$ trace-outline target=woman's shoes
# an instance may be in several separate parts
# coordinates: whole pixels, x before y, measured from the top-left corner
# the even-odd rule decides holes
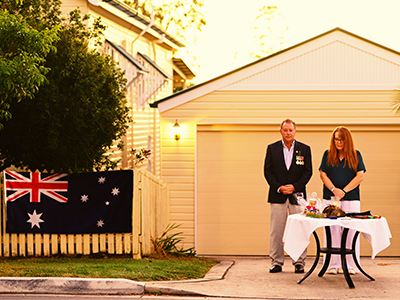
[[[356,273],[356,271],[352,268],[348,268],[348,271],[350,275],[355,275]],[[339,274],[343,274],[343,269],[341,268],[339,268],[338,271]]]
[[[331,268],[329,269],[328,269],[326,273],[329,274],[337,274],[338,272],[338,268]]]
[[[341,268],[331,268],[329,269],[328,269],[326,273],[329,274],[343,274],[343,269]],[[348,271],[350,275],[355,275],[356,273],[356,272],[353,268],[349,268]]]
[[[355,275],[356,273],[356,271],[355,270],[351,268],[351,269],[348,270],[349,274],[351,275]]]

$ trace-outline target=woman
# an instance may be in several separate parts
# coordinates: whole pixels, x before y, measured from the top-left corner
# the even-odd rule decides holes
[[[364,176],[365,168],[360,151],[355,150],[353,139],[349,130],[344,127],[337,127],[334,131],[331,137],[329,149],[324,152],[320,167],[320,177],[324,185],[323,191],[324,205],[331,205],[330,199],[334,196],[340,199],[339,205],[342,210],[347,213],[354,212],[360,212],[360,195],[359,186]],[[340,255],[332,255],[327,274],[336,274],[342,272]],[[332,242],[332,247],[340,247],[341,234],[344,227],[336,226],[331,226]],[[358,270],[351,256],[346,257],[349,273],[354,275]],[[351,242],[355,232],[350,229],[345,247],[351,248]],[[357,259],[359,260],[359,241],[357,241],[356,250]]]

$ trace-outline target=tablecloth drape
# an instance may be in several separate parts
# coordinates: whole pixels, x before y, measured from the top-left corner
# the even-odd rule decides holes
[[[288,216],[283,239],[284,243],[284,249],[286,252],[292,259],[297,260],[310,242],[310,237],[314,230],[321,227],[336,225],[346,227],[361,232],[366,240],[371,244],[372,250],[372,260],[381,251],[388,247],[390,244],[390,238],[392,237],[386,218],[382,217],[379,219],[350,219],[337,218],[339,219],[315,218],[307,217],[302,214],[296,214]]]

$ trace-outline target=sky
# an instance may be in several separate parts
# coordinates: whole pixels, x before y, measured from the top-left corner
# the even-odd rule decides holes
[[[251,22],[260,14],[259,9],[265,6],[277,6],[277,11],[281,16],[275,18],[275,25],[279,30],[283,25],[288,26],[288,30],[284,31],[281,49],[284,49],[335,28],[339,27],[367,39],[400,52],[400,0],[382,0],[378,1],[372,0],[204,0],[205,5],[202,10],[207,23],[197,37],[197,44],[193,47],[189,42],[186,47],[190,54],[196,56],[196,63],[201,67],[193,69],[197,75],[194,83],[200,83],[252,62],[245,54],[255,48],[252,38]],[[240,53],[237,59],[234,58],[236,51]]]

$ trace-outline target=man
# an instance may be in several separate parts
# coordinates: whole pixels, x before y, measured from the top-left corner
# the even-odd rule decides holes
[[[269,191],[268,200],[271,209],[270,226],[270,257],[272,260],[272,266],[269,271],[271,273],[281,272],[284,261],[283,236],[288,213],[293,214],[301,212],[301,208],[297,203],[295,193],[302,193],[306,198],[306,186],[312,175],[312,171],[311,150],[309,146],[300,142],[295,140],[296,128],[296,123],[289,119],[285,119],[281,124],[280,129],[282,140],[276,142],[268,145],[264,166],[264,175],[270,187]],[[304,273],[304,269],[306,254],[306,249],[298,260],[293,262],[295,269],[295,273]]]

